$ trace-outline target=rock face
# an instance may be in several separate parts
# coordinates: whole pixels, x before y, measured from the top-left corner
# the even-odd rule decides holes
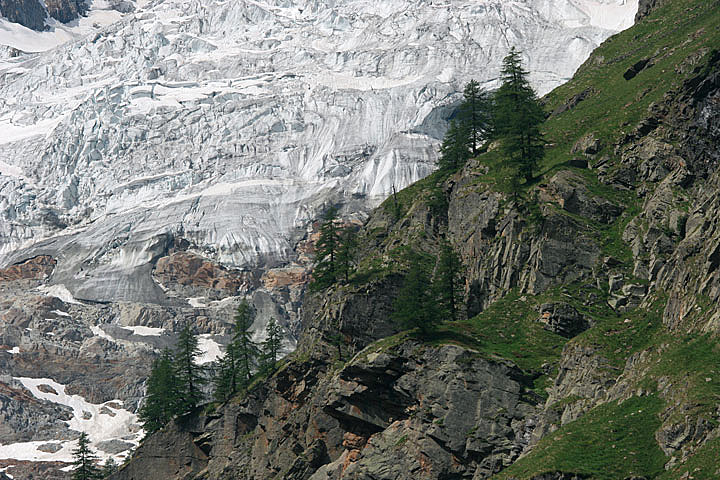
[[[581,333],[590,327],[589,321],[571,305],[560,303],[550,303],[541,305],[540,314],[540,321],[545,324],[545,328],[564,337],[571,338]]]
[[[46,278],[52,273],[56,264],[56,260],[49,256],[39,256],[30,259],[22,263],[10,266],[4,269],[0,269],[0,282],[6,282],[27,279],[33,279],[38,280]]]
[[[231,296],[236,296],[241,293],[246,293],[252,288],[257,286],[252,274],[248,272],[234,272],[222,266],[209,261],[195,254],[179,252],[159,259],[155,265],[154,276],[158,283],[167,289],[172,286],[176,289],[181,286],[188,297],[201,293],[207,298],[216,300]]]
[[[46,23],[47,13],[41,2],[37,0],[0,0],[0,14],[11,22],[15,22],[34,30],[39,31],[47,29]]]
[[[0,14],[11,22],[17,23],[36,31],[42,31],[50,29],[48,23],[49,19],[54,19],[62,23],[67,23],[77,19],[88,11],[88,4],[80,0],[49,0],[45,2],[41,2],[37,0],[0,0]]]
[[[428,348],[413,342],[404,342],[388,350],[368,351],[337,373],[323,374],[315,362],[293,366],[291,371],[281,373],[260,391],[237,404],[229,404],[216,414],[198,417],[193,424],[171,426],[142,446],[135,461],[112,478],[139,479],[151,472],[170,474],[176,479],[201,475],[208,479],[231,478],[337,479],[342,478],[380,478],[395,479],[444,478],[455,475],[484,478],[508,464],[522,451],[529,439],[524,419],[536,406],[521,399],[524,389],[522,375],[511,366],[479,359],[471,351],[455,346]],[[167,455],[175,445],[178,441],[179,454]],[[299,453],[294,460],[288,456],[291,450]]]
[[[47,9],[48,15],[62,23],[66,23],[75,20],[86,13],[89,7],[85,1],[79,0],[46,0],[45,4]]]

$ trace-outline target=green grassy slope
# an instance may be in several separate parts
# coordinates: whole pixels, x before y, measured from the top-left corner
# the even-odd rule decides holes
[[[442,325],[432,343],[450,342],[466,345],[486,356],[511,360],[535,380],[534,391],[542,396],[557,367],[563,348],[569,340],[543,330],[538,320],[537,305],[550,300],[570,303],[595,322],[592,328],[569,342],[591,349],[619,374],[630,356],[645,350],[644,376],[634,382],[646,395],[600,405],[546,437],[528,454],[494,478],[503,479],[527,479],[546,472],[572,472],[599,479],[623,479],[634,475],[660,479],[680,478],[686,471],[691,479],[720,478],[720,442],[712,440],[703,445],[694,445],[689,459],[679,459],[667,473],[663,468],[670,460],[659,447],[655,436],[664,421],[680,421],[683,417],[707,419],[710,428],[716,426],[716,412],[720,398],[720,348],[717,337],[671,334],[662,324],[662,314],[668,298],[663,292],[654,291],[650,308],[638,308],[618,314],[602,302],[583,302],[591,294],[605,300],[608,293],[584,283],[554,288],[534,298],[510,292],[476,317],[458,323]],[[590,193],[622,206],[625,212],[615,222],[605,225],[577,217],[604,252],[626,265],[625,276],[636,283],[644,282],[631,276],[632,253],[621,237],[628,222],[642,211],[642,200],[635,191],[614,188],[598,181],[596,169],[572,168],[568,162],[579,155],[572,153],[573,145],[590,134],[599,141],[600,149],[591,162],[601,160],[609,164],[608,175],[621,166],[614,147],[634,131],[652,109],[708,59],[713,48],[720,48],[720,2],[709,0],[677,0],[659,9],[634,27],[607,40],[579,70],[573,80],[551,92],[545,99],[547,111],[556,112],[581,93],[585,98],[570,109],[551,115],[544,127],[548,144],[546,157],[539,169],[540,177],[536,183],[524,187],[525,200],[529,202],[538,185],[559,171],[570,170],[581,176]],[[426,213],[439,208],[438,197],[448,183],[447,175],[438,172],[390,198],[382,206],[389,220],[375,231],[368,232],[368,245],[384,254],[366,255],[359,282],[393,269],[392,252],[407,244],[425,250],[433,234],[424,220]],[[504,191],[502,161],[498,151],[490,151],[473,160],[462,174],[473,177],[478,190]],[[630,67],[649,58],[653,64],[628,81],[622,76]],[[682,385],[671,395],[661,395],[658,383]],[[404,335],[383,342],[399,341]]]

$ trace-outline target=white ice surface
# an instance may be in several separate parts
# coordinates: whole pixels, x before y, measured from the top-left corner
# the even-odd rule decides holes
[[[606,29],[619,31],[629,28],[633,23],[634,16],[638,9],[637,0],[573,0],[579,9],[586,14],[590,25]]]
[[[0,120],[0,144],[9,143],[29,138],[34,136],[47,135],[62,121],[63,117],[59,117],[42,120],[36,123],[27,125],[18,125],[6,120]],[[3,165],[0,165],[0,172],[2,172]]]
[[[2,175],[14,177],[18,178],[22,178],[23,174],[22,169],[16,166],[10,165],[0,160],[0,176]],[[2,142],[1,136],[0,138],[0,142]]]

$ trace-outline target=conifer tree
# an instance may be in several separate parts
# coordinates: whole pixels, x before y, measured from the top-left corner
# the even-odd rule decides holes
[[[255,365],[260,354],[259,348],[252,339],[252,335],[250,329],[253,323],[253,313],[247,301],[243,300],[238,308],[235,318],[235,325],[233,341],[237,350],[238,366],[237,371],[238,379],[243,385],[249,383],[252,377],[252,370]]]
[[[353,270],[353,256],[357,246],[357,236],[355,228],[351,227],[347,227],[341,230],[336,260],[337,268],[336,277],[346,283],[349,282],[349,277]]]
[[[112,457],[109,457],[103,465],[101,472],[101,478],[107,478],[118,470],[118,465]]]
[[[90,448],[90,441],[88,435],[83,431],[78,440],[78,447],[72,451],[74,460],[72,464],[74,467],[72,480],[99,480],[103,478],[101,470],[97,465],[97,458]]]
[[[180,333],[174,356],[175,370],[177,378],[177,383],[178,393],[176,413],[181,415],[191,412],[203,399],[202,387],[205,382],[204,371],[203,367],[195,363],[195,359],[201,352],[198,346],[198,340],[189,323],[186,323]]]
[[[139,418],[143,422],[145,430],[149,433],[157,431],[173,418],[177,411],[177,402],[179,394],[176,375],[173,365],[173,354],[167,347],[153,363],[150,375],[147,382],[147,389],[144,402],[139,412]]]
[[[471,153],[473,157],[477,155],[482,144],[487,139],[490,129],[491,117],[490,103],[488,94],[481,89],[479,83],[472,79],[465,87],[463,92],[464,100],[460,108],[460,120],[465,127],[465,132],[468,137],[467,142]]]
[[[311,285],[311,289],[317,291],[335,284],[337,281],[337,256],[340,243],[340,235],[339,228],[337,224],[337,208],[331,207],[325,213],[320,229],[320,236],[316,246],[315,266],[313,273],[313,281]]]
[[[501,141],[502,151],[517,168],[518,174],[529,183],[533,178],[533,171],[544,156],[544,142],[540,127],[545,118],[543,109],[527,78],[528,72],[523,68],[520,53],[513,47],[503,61],[503,68],[501,73],[502,85],[494,95],[493,118],[494,135]]]
[[[440,320],[431,284],[430,266],[427,258],[420,254],[413,252],[408,256],[409,270],[394,302],[391,318],[407,329],[417,328],[421,335],[426,335],[432,331]]]
[[[266,329],[267,336],[262,345],[262,361],[263,369],[267,371],[271,370],[277,362],[280,351],[282,338],[281,339],[282,330],[274,318],[271,318],[268,323]]]
[[[449,243],[445,241],[442,246],[436,269],[433,287],[436,293],[436,297],[439,311],[443,316],[453,321],[458,320],[460,315],[460,307],[462,302],[463,288],[462,264]]]
[[[227,345],[225,354],[218,362],[218,368],[213,380],[214,386],[214,397],[216,401],[223,402],[227,400],[238,391],[240,384],[244,383],[239,378],[239,361],[236,343],[234,341]]]
[[[243,300],[236,311],[233,339],[226,348],[226,353],[218,363],[218,368],[214,380],[214,396],[217,401],[226,401],[248,384],[252,377],[252,371],[260,355],[260,351],[258,347],[252,340],[250,329],[253,323],[253,317],[252,310],[247,300]]]
[[[468,160],[470,154],[468,129],[465,124],[456,120],[452,120],[440,148],[439,168],[451,171],[455,171],[462,167]]]

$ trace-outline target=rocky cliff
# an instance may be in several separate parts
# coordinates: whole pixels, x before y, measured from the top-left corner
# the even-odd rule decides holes
[[[670,0],[645,11],[637,26],[608,40],[585,62],[572,81],[547,95],[547,157],[536,181],[517,194],[509,193],[499,152],[492,146],[455,175],[433,174],[376,208],[362,229],[357,271],[351,283],[307,298],[303,306],[305,329],[297,350],[277,371],[229,402],[177,421],[145,440],[114,480],[141,479],[146,471],[177,479],[548,479],[711,479],[720,476],[720,377],[717,297],[720,293],[717,228],[720,130],[720,39],[717,29],[720,2]],[[466,320],[442,325],[431,342],[401,331],[388,317],[405,269],[402,252],[408,247],[435,254],[442,239],[452,242],[466,269]]]

